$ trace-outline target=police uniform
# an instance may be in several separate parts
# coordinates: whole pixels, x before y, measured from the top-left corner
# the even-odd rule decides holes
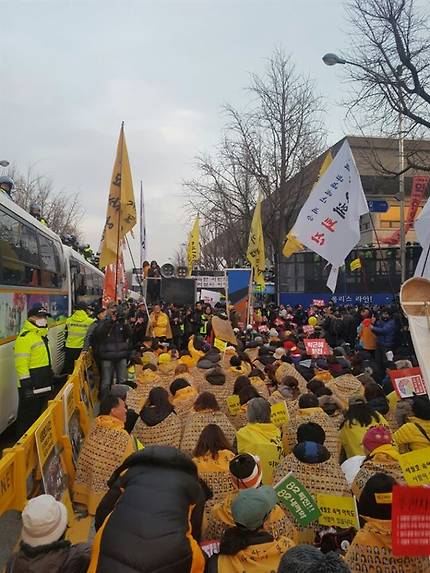
[[[40,305],[36,305],[30,309],[28,316],[16,340],[14,349],[15,357],[15,365],[18,377],[19,408],[17,422],[17,437],[21,436],[41,414],[45,406],[53,385],[53,375],[47,335],[48,335],[48,327],[41,327],[28,319],[32,317],[46,318],[49,313]]]
[[[78,358],[84,346],[85,339],[89,326],[94,322],[93,318],[89,317],[86,311],[87,305],[81,304],[76,306],[75,310],[71,316],[66,321],[66,332],[65,359],[64,372],[70,374],[73,372],[75,360]]]

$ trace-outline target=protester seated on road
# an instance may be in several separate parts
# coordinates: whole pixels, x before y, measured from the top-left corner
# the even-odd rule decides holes
[[[222,411],[227,414],[228,410],[226,402],[227,397],[232,394],[233,386],[233,379],[229,380],[226,379],[226,375],[224,371],[221,367],[217,366],[208,371],[200,385],[200,392],[208,391],[214,394]]]
[[[185,420],[192,409],[193,405],[198,393],[196,389],[184,378],[176,378],[170,385],[169,389],[171,394],[171,401],[178,415],[181,419],[181,422]]]
[[[351,571],[344,561],[341,556],[333,551],[325,554],[315,547],[308,545],[297,545],[286,552],[281,560],[277,573],[351,573]]]
[[[250,379],[248,376],[244,375],[239,375],[236,379],[234,383],[232,395],[239,395],[239,393],[242,389],[243,388],[250,385],[251,383]]]
[[[273,474],[279,462],[283,456],[283,448],[280,430],[271,421],[271,410],[269,402],[263,398],[259,397],[249,401],[247,408],[247,412],[248,424],[237,431],[237,449],[238,453],[249,453],[258,456],[261,461],[263,477],[263,484],[268,485],[272,484],[273,478]]]
[[[189,454],[193,452],[204,428],[210,424],[216,424],[223,432],[229,444],[230,449],[234,442],[236,433],[235,428],[226,415],[220,411],[220,407],[214,394],[210,392],[202,392],[196,399],[193,408],[185,422],[184,430],[180,446],[181,450]]]
[[[364,396],[367,402],[372,409],[376,411],[385,416],[389,413],[389,404],[385,394],[382,388],[376,382],[372,383],[365,384],[364,389]]]
[[[6,573],[86,573],[90,560],[90,546],[82,543],[75,545],[65,539],[67,529],[68,517],[66,506],[50,495],[43,494],[28,501],[22,513],[22,524],[21,539],[19,550],[8,561],[6,568]]]
[[[256,388],[259,393],[263,398],[268,399],[269,397],[269,393],[268,388],[266,383],[266,379],[263,371],[257,368],[255,368],[250,372],[249,377],[252,385]]]
[[[179,447],[182,429],[181,422],[175,411],[173,406],[170,401],[168,391],[162,387],[158,386],[152,389],[139,415],[132,434],[144,447],[154,445],[169,445],[175,447]]]
[[[325,445],[329,450],[333,460],[339,460],[341,446],[338,435],[338,431],[332,420],[322,409],[319,405],[318,397],[311,393],[300,395],[298,402],[299,407],[294,416],[291,416],[289,422],[283,426],[283,442],[285,452],[290,452],[296,443],[297,428],[303,423],[308,422],[314,422],[323,428],[325,433]]]
[[[196,465],[200,477],[207,473],[222,473],[227,474],[229,471],[229,463],[235,456],[230,443],[227,439],[221,428],[217,425],[212,423],[207,425],[201,432],[193,452],[193,461]]]
[[[126,406],[126,418],[124,426],[125,430],[130,434],[131,434],[138,417],[138,415],[132,408],[128,407],[127,400],[127,396],[129,392],[133,392],[129,385],[123,384],[115,384],[111,387],[110,394],[113,396],[115,396],[123,400]]]
[[[126,407],[124,401],[117,397],[109,395],[101,401],[100,412],[86,438],[79,455],[73,489],[73,496],[75,503],[84,505],[90,514],[94,514],[100,500],[108,489],[107,482],[113,471],[131,454],[135,451],[135,443],[133,439],[124,428],[126,417]]]
[[[337,460],[333,460],[328,449],[324,446],[325,436],[324,430],[319,425],[312,422],[301,424],[297,430],[297,443],[294,447],[291,454],[287,455],[280,463],[276,469],[274,476],[274,483],[279,483],[290,471],[300,481],[315,499],[318,493],[323,493],[341,496],[351,496],[349,486]],[[299,541],[305,543],[313,543],[315,534],[318,530],[318,522],[313,522],[306,528],[299,527],[296,523],[299,533]]]
[[[376,426],[369,429],[366,433],[363,439],[363,446],[367,455],[363,462],[352,484],[352,491],[355,496],[359,497],[369,478],[376,473],[383,473],[389,475],[399,483],[403,483],[404,481],[402,470],[399,461],[400,455],[398,449],[392,445],[393,439],[390,430],[384,426]]]
[[[430,563],[428,557],[394,557],[392,553],[392,526],[391,519],[392,505],[389,496],[381,499],[380,494],[391,494],[393,487],[396,483],[392,477],[382,473],[377,473],[368,480],[362,492],[358,502],[358,512],[363,526],[357,533],[345,556],[345,562],[350,568],[352,573],[372,573],[376,571],[383,573],[430,573]]]
[[[285,375],[277,385],[277,389],[273,392],[269,398],[269,403],[274,404],[280,402],[286,402],[287,408],[291,416],[291,412],[290,408],[294,402],[297,402],[301,394],[298,381],[296,377],[289,375]],[[298,406],[298,402],[296,407],[292,407],[293,412]]]
[[[233,484],[234,490],[227,494],[221,502],[215,503],[209,515],[206,531],[206,538],[210,540],[219,540],[227,528],[234,527],[234,523],[231,510],[232,502],[238,491],[245,489],[261,487],[262,474],[260,462],[258,458],[249,454],[239,454],[229,463],[230,478]],[[282,536],[286,536],[292,539],[296,538],[297,532],[290,519],[284,510],[280,505],[276,505],[270,513],[264,524],[264,528],[276,538]]]
[[[346,458],[347,459],[353,456],[360,455],[365,455],[362,443],[363,438],[369,428],[382,425],[389,427],[389,425],[382,415],[371,408],[363,396],[355,394],[348,398],[349,407],[344,416],[344,420],[340,429],[340,439]]]
[[[430,447],[430,401],[427,395],[415,396],[412,401],[412,416],[409,417],[408,422],[401,426],[394,434],[394,439],[399,448],[412,451],[425,448]]]
[[[237,430],[245,426],[248,422],[247,411],[248,403],[254,398],[259,398],[260,395],[255,387],[251,384],[245,386],[239,391],[238,398],[239,396],[240,410],[234,415],[230,414],[230,418],[234,426]]]
[[[286,537],[279,537],[275,539],[264,527],[265,522],[277,503],[277,497],[275,491],[270,486],[263,486],[257,489],[248,489],[240,491],[233,500],[231,507],[232,515],[235,526],[225,531],[221,540],[219,554],[212,557],[208,562],[207,573],[265,573],[269,573],[276,570],[283,554],[294,545],[293,541]]]
[[[205,499],[205,493],[198,479],[197,468],[190,458],[175,448],[164,446],[151,446],[130,456],[115,472],[109,481],[110,488],[97,509],[95,524],[97,532],[94,542],[91,562],[88,573],[110,573],[124,571],[140,573],[153,573],[157,571],[172,571],[184,573],[204,573],[205,559],[199,547]]]

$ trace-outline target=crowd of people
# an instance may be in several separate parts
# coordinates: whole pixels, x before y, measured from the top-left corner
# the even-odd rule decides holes
[[[430,573],[429,558],[393,556],[391,532],[392,491],[395,484],[405,484],[399,460],[400,453],[430,447],[430,402],[427,395],[399,400],[387,371],[417,365],[409,339],[395,310],[388,308],[346,308],[333,305],[298,307],[261,306],[254,313],[252,324],[241,323],[234,309],[198,303],[192,308],[156,304],[150,309],[132,301],[94,309],[94,319],[69,322],[78,326],[80,352],[92,351],[100,376],[100,410],[81,448],[73,488],[73,502],[78,509],[94,516],[96,535],[91,545],[72,546],[65,538],[64,506],[46,494],[30,501],[23,513],[23,533],[19,551],[10,559],[8,572],[45,571],[115,573],[300,573],[345,572],[360,573]],[[302,526],[278,499],[274,486],[292,472],[315,500],[319,494],[356,497],[360,528],[321,526],[317,520]],[[238,342],[218,349],[214,315],[231,321]],[[308,354],[305,339],[325,338],[329,353]],[[285,404],[285,419],[277,424],[272,415],[272,405]],[[69,360],[75,360],[79,352],[69,352]]]

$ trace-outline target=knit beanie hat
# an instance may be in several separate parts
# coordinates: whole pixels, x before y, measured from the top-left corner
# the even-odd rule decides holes
[[[339,555],[333,552],[325,554],[321,553],[317,548],[310,545],[298,545],[288,550],[282,558],[278,569],[278,573],[350,573],[350,569]]]
[[[371,452],[378,447],[384,445],[392,443],[392,436],[390,431],[387,427],[383,426],[374,426],[369,429],[366,433],[363,438],[362,443],[365,449],[369,452]]]
[[[233,485],[239,489],[256,488],[260,486],[262,478],[262,471],[259,458],[250,454],[245,453],[238,455],[230,461],[229,468]]]

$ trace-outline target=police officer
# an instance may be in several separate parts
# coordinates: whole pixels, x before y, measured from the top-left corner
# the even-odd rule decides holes
[[[46,402],[53,385],[53,375],[47,335],[48,335],[47,317],[50,316],[48,312],[40,303],[30,309],[26,320],[16,340],[15,347],[15,364],[18,377],[19,406],[16,431],[18,439],[25,432],[40,415],[45,407]]]
[[[11,177],[7,176],[0,176],[0,194],[4,194],[6,195],[11,199],[12,199],[11,195],[13,187],[15,186],[14,181]]]
[[[94,318],[91,318],[88,313],[88,307],[86,303],[81,302],[76,304],[73,314],[66,320],[66,333],[65,356],[65,362],[63,372],[70,375],[73,371],[75,362],[79,356],[84,346],[85,339],[89,326],[94,322]]]
[[[47,222],[45,218],[42,215],[42,210],[40,205],[33,202],[30,206],[30,214],[34,217],[42,224],[46,226],[47,226]]]

